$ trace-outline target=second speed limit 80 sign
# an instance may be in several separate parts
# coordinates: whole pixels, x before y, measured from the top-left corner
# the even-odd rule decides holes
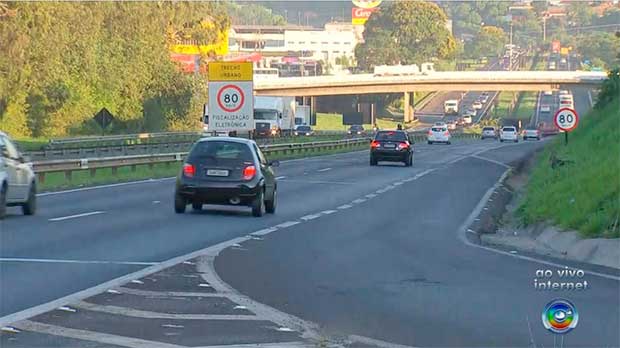
[[[254,129],[253,106],[253,67],[251,62],[211,62],[209,65],[209,82],[208,86],[209,92],[209,131],[245,131]]]
[[[573,130],[577,127],[579,121],[579,117],[576,111],[570,108],[560,108],[556,113],[554,117],[554,121],[556,126],[561,130],[566,131],[564,132],[569,132]]]

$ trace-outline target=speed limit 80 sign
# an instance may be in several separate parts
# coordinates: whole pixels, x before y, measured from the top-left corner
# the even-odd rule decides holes
[[[209,65],[209,81],[208,85],[209,93],[209,131],[242,131],[254,129],[253,106],[253,67],[251,62],[211,62]]]
[[[564,131],[569,132],[573,130],[577,127],[579,121],[579,117],[576,111],[570,108],[560,108],[556,113],[554,119],[555,124],[559,129]]]

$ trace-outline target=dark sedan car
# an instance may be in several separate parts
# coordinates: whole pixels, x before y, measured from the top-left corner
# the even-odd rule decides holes
[[[174,202],[175,213],[184,213],[187,204],[192,204],[193,210],[201,210],[204,204],[245,205],[252,207],[252,215],[259,217],[266,213],[274,213],[276,208],[277,185],[272,167],[280,165],[277,161],[268,162],[254,141],[240,138],[220,137],[201,138],[193,145],[185,162],[177,178]]]
[[[365,133],[365,129],[360,125],[354,125],[350,126],[347,132],[350,135],[364,135]]]
[[[297,126],[294,132],[295,135],[302,136],[309,136],[314,134],[314,132],[310,126],[304,125],[299,125],[301,126]]]
[[[404,162],[406,166],[412,166],[413,162],[413,143],[406,132],[401,130],[397,130],[393,131],[378,131],[371,143],[370,154],[370,165],[375,166],[380,161],[400,161]]]

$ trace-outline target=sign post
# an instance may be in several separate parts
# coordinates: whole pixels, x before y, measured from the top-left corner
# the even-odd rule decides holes
[[[253,66],[251,62],[211,62],[209,65],[209,80],[208,84],[209,94],[208,106],[209,112],[209,131],[218,132],[236,133],[238,131],[251,131],[255,129],[253,111]]]
[[[560,108],[556,113],[554,117],[554,122],[558,129],[564,131],[565,137],[565,145],[569,144],[568,143],[568,133],[573,130],[577,127],[579,121],[579,117],[577,113],[574,109],[568,108]]]

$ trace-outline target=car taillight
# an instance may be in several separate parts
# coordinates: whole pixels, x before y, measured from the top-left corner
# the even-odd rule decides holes
[[[244,168],[243,173],[243,179],[246,180],[251,180],[256,174],[256,167],[252,165],[253,166],[248,166]]]
[[[429,136],[433,135],[432,131],[430,130],[429,129],[428,134]]]
[[[400,142],[398,145],[398,149],[400,150],[407,149],[411,146],[410,145],[408,142]]]
[[[196,170],[195,166],[191,164],[185,163],[183,166],[183,175],[190,178],[195,176]]]
[[[445,136],[448,136],[449,134],[448,130],[447,132],[446,130],[444,133]]]
[[[379,147],[380,143],[378,141],[374,140],[371,143],[371,148],[375,148]]]

